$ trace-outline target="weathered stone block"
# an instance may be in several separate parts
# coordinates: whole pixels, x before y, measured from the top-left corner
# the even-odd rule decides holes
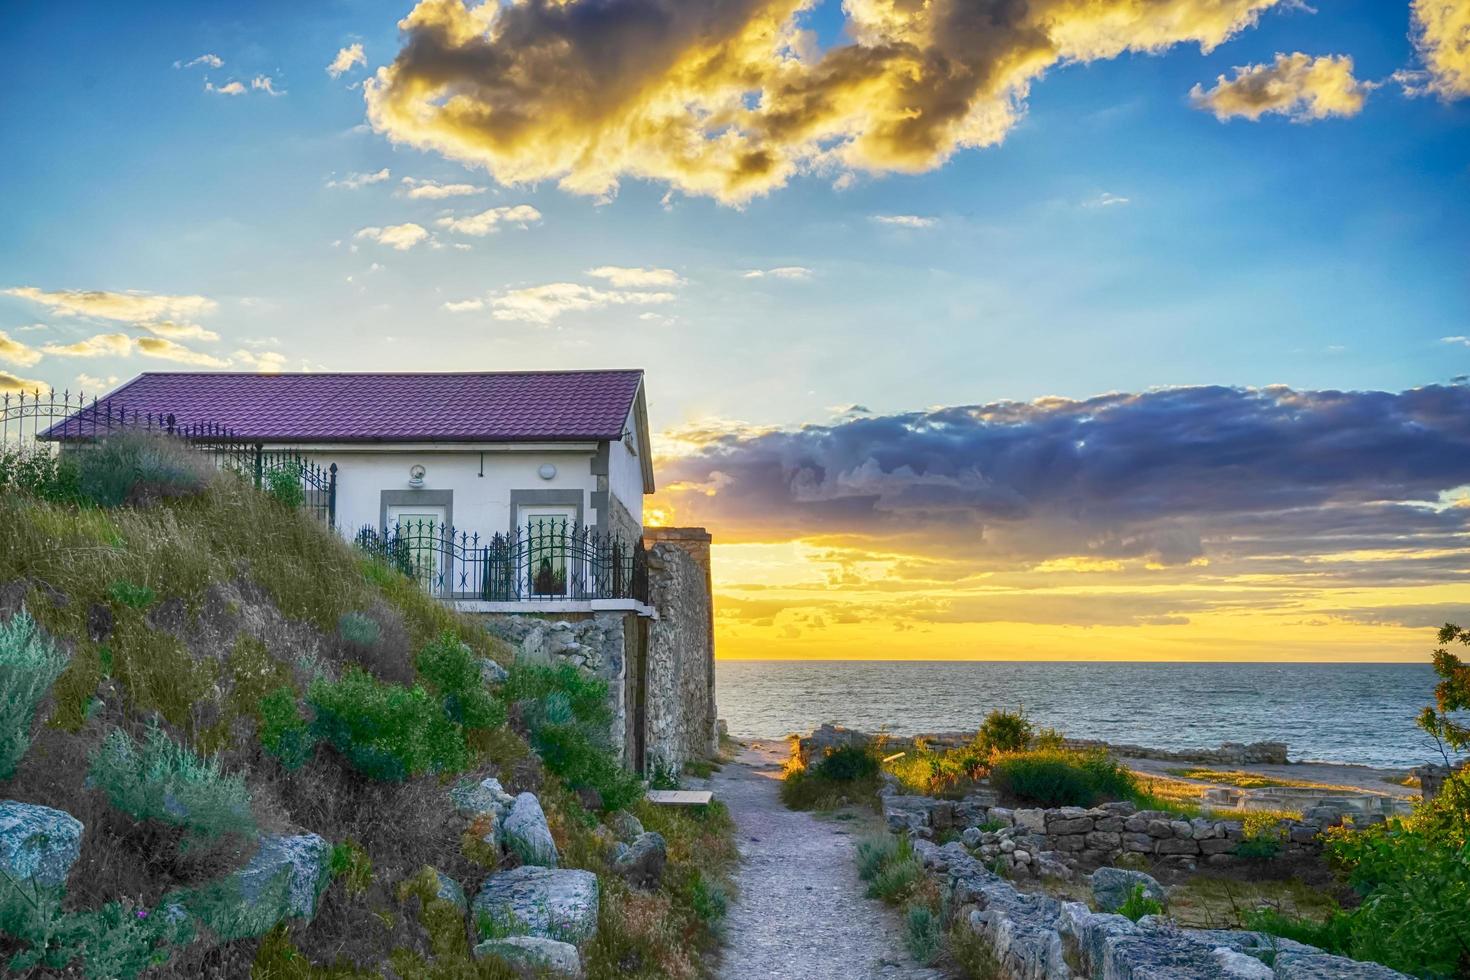
[[[1203,854],[1209,855],[1233,852],[1238,843],[1225,838],[1210,838],[1198,842],[1200,850]]]
[[[515,798],[510,811],[501,822],[502,837],[505,848],[516,855],[523,864],[554,868],[558,865],[559,855],[543,811],[536,796],[530,793],[521,793]]]
[[[494,957],[506,963],[519,977],[536,978],[549,975],[560,980],[580,980],[584,976],[577,948],[565,942],[533,936],[519,936],[488,940],[475,945],[473,952],[476,958]]]
[[[1154,878],[1142,872],[1113,868],[1100,868],[1092,874],[1090,881],[1095,905],[1100,912],[1114,912],[1123,906],[1135,888],[1142,887],[1144,896],[1162,905],[1167,901],[1166,894],[1161,884]]]
[[[1119,833],[1125,829],[1125,822],[1124,818],[1117,816],[1106,816],[1094,820],[1094,830],[1102,832]]]
[[[1193,839],[1193,827],[1189,821],[1181,820],[1170,821],[1171,835],[1181,839]]]
[[[245,904],[251,907],[265,919],[274,913],[276,920],[287,917],[310,919],[315,916],[317,901],[329,882],[331,845],[315,833],[295,836],[269,836],[262,838],[257,850],[245,867],[230,876]],[[264,903],[275,901],[279,894],[276,889],[283,875],[286,881],[284,907],[274,910],[264,908]]]
[[[1084,835],[1068,835],[1056,837],[1052,839],[1053,849],[1061,851],[1082,851],[1086,846],[1086,839]]]
[[[1046,824],[1046,831],[1048,835],[1055,836],[1075,834],[1085,834],[1093,829],[1093,820],[1088,817],[1078,817],[1049,819]]]
[[[1174,831],[1170,821],[1155,819],[1151,819],[1147,822],[1146,831],[1151,837],[1158,839],[1166,839],[1174,836]]]
[[[1046,833],[1046,810],[1033,808],[1031,809],[1018,809],[1013,812],[1014,823],[1017,828],[1036,833]]]
[[[595,935],[599,905],[599,890],[596,876],[588,871],[524,866],[490,876],[473,902],[473,912],[477,925],[484,918],[496,932],[505,935],[528,935],[580,944]]]
[[[1126,833],[1121,836],[1122,847],[1128,851],[1138,853],[1152,853],[1155,839],[1144,833]]]
[[[49,888],[64,887],[70,869],[79,856],[83,824],[68,813],[48,807],[4,800],[0,805],[0,868],[17,881]]]
[[[1163,855],[1191,855],[1199,853],[1199,844],[1191,838],[1172,838],[1157,841],[1154,852]]]
[[[1087,847],[1103,851],[1116,850],[1122,846],[1120,833],[1112,833],[1100,831],[1094,831],[1085,835]]]

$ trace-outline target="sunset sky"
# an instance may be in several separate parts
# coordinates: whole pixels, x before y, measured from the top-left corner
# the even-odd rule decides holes
[[[657,519],[713,530],[722,657],[1425,660],[1436,624],[1470,615],[1470,0],[519,0],[338,3],[12,3],[4,12],[0,247],[0,387],[105,390],[144,369],[401,370],[646,367],[658,453]]]

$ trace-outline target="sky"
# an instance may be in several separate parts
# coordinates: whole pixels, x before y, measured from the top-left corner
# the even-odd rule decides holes
[[[364,2],[9,4],[1,34],[4,220],[0,228],[0,387],[104,391],[143,370],[386,370],[645,367],[661,489],[648,508],[658,522],[705,525],[714,533],[719,652],[727,657],[1062,659],[1425,660],[1435,625],[1470,610],[1470,0],[572,0]]]

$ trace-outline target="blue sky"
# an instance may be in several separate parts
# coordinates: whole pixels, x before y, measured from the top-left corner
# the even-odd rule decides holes
[[[10,213],[0,250],[7,285],[205,295],[220,305],[206,320],[225,352],[249,338],[281,353],[289,366],[339,369],[647,365],[658,422],[671,426],[708,414],[785,425],[825,417],[827,407],[859,402],[876,410],[1201,383],[1399,389],[1470,372],[1470,348],[1440,340],[1470,333],[1465,260],[1470,213],[1470,103],[1374,90],[1359,115],[1298,124],[1277,115],[1225,123],[1189,105],[1190,86],[1285,51],[1352,55],[1358,78],[1378,80],[1415,63],[1406,4],[1378,1],[1267,10],[1258,23],[1204,56],[1195,45],[1053,68],[1032,86],[1025,117],[1000,146],[962,151],[925,174],[866,176],[838,191],[829,175],[804,175],[738,208],[679,193],[663,208],[666,185],[627,179],[610,204],[559,190],[553,182],[498,188],[485,172],[365,131],[359,67],[334,80],[323,69],[341,46],[362,42],[370,69],[391,61],[407,4],[169,4],[144,13],[115,5],[26,5],[12,15],[0,48],[23,95],[0,106],[0,121],[17,139],[2,166]],[[674,269],[685,281],[672,302],[564,314],[548,327],[444,311],[443,303],[544,282],[589,282],[584,270],[605,265]],[[470,250],[350,246],[355,230],[525,203],[543,220],[463,242]],[[79,339],[99,324],[54,316],[22,298],[0,297],[0,328],[26,342]],[[149,363],[139,358],[47,358],[21,374],[65,387],[79,375],[125,378]],[[485,194],[435,202],[394,197],[403,176],[484,185]],[[219,96],[203,87],[267,75],[284,95]],[[826,44],[842,42],[843,12],[830,2],[807,15]],[[793,266],[812,270],[804,280],[744,279],[744,271]],[[330,180],[389,169],[390,179],[354,190],[326,187]],[[883,226],[879,214],[933,218],[928,229]],[[221,69],[172,67],[209,52],[224,60]]]

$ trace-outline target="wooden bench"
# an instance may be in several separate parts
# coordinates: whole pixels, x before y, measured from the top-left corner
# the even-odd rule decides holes
[[[648,801],[656,805],[679,806],[696,806],[709,804],[712,800],[713,795],[711,791],[675,790],[650,790],[645,794]]]

